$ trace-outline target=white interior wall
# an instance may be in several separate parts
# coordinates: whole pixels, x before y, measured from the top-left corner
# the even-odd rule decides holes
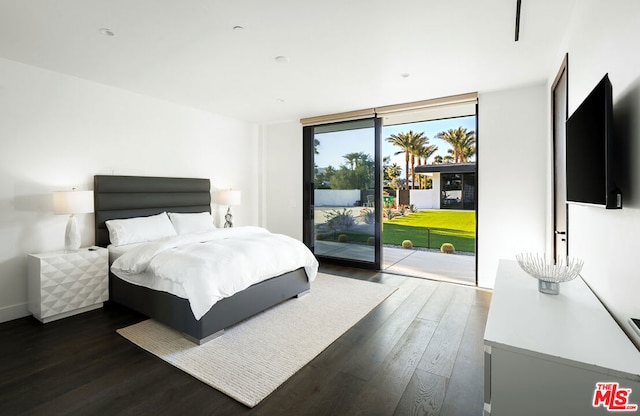
[[[269,125],[265,127],[265,133],[263,150],[266,154],[264,167],[265,203],[264,211],[265,217],[264,226],[273,232],[285,234],[302,241],[302,202],[303,198],[302,193],[303,152],[302,127],[299,122],[291,122]]]
[[[242,205],[233,208],[235,224],[256,224],[258,219],[256,182],[258,178],[257,126],[79,79],[0,58],[0,136],[2,140],[0,165],[0,322],[27,315],[27,254],[63,249],[66,217],[52,214],[51,192],[76,187],[82,190],[92,190],[93,174],[106,174],[193,177],[211,178],[213,187],[231,187],[242,190]],[[93,214],[83,214],[78,217],[82,232],[82,246],[93,245]],[[213,204],[219,225],[223,210]]]
[[[547,89],[546,83],[533,85],[501,91],[479,93],[478,136],[478,232],[477,236],[478,284],[482,287],[493,288],[499,259],[504,258],[513,259],[518,252],[544,252],[546,247],[546,226],[548,147],[549,143]]]
[[[629,317],[640,318],[640,275],[640,257],[638,253],[640,228],[640,56],[637,52],[637,42],[640,37],[640,3],[623,0],[606,1],[586,0],[577,3],[562,49],[558,51],[558,63],[563,54],[568,52],[569,114],[573,112],[602,77],[608,72],[613,86],[614,114],[614,123],[619,149],[616,160],[616,181],[623,193],[623,210],[607,210],[595,207],[569,205],[569,255],[581,258],[585,261],[581,274],[640,349],[640,336],[634,333],[628,321]]]

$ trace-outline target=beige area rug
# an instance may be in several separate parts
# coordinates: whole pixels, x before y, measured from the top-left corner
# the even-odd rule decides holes
[[[147,320],[116,331],[132,342],[225,394],[250,407],[254,407],[300,369],[320,353],[392,293],[396,289],[380,284],[320,273],[312,284],[310,295],[287,301],[225,330],[223,335],[199,346],[185,339],[178,333],[152,320]]]

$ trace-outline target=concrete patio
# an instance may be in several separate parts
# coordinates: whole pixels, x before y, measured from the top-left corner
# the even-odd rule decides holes
[[[382,267],[384,271],[428,279],[448,281],[472,285],[476,285],[475,268],[475,255],[451,254],[446,254],[438,252],[415,250],[409,250],[401,248],[397,248],[383,247],[383,257]]]
[[[383,247],[382,256],[382,269],[386,272],[395,273],[428,279],[453,282],[471,285],[475,285],[475,255],[445,254],[437,252],[389,247]],[[373,246],[361,244],[348,244],[329,241],[316,241],[315,248],[316,254],[340,258],[372,261],[374,254]]]

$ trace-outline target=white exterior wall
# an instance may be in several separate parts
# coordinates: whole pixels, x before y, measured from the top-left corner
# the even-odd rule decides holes
[[[440,200],[439,195],[439,191],[435,189],[417,190],[410,190],[410,202],[418,209],[439,209],[439,204]]]
[[[314,191],[314,205],[317,207],[329,206],[330,207],[353,207],[358,200],[363,206],[366,201],[360,201],[361,196],[361,190],[344,190],[322,189],[318,189]]]

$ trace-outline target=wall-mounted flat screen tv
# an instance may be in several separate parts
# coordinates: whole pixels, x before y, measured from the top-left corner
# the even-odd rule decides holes
[[[612,86],[607,73],[568,119],[566,123],[566,172],[567,202],[602,206],[609,209],[617,209],[622,208],[622,194],[615,185],[613,175],[615,159],[614,154]]]

